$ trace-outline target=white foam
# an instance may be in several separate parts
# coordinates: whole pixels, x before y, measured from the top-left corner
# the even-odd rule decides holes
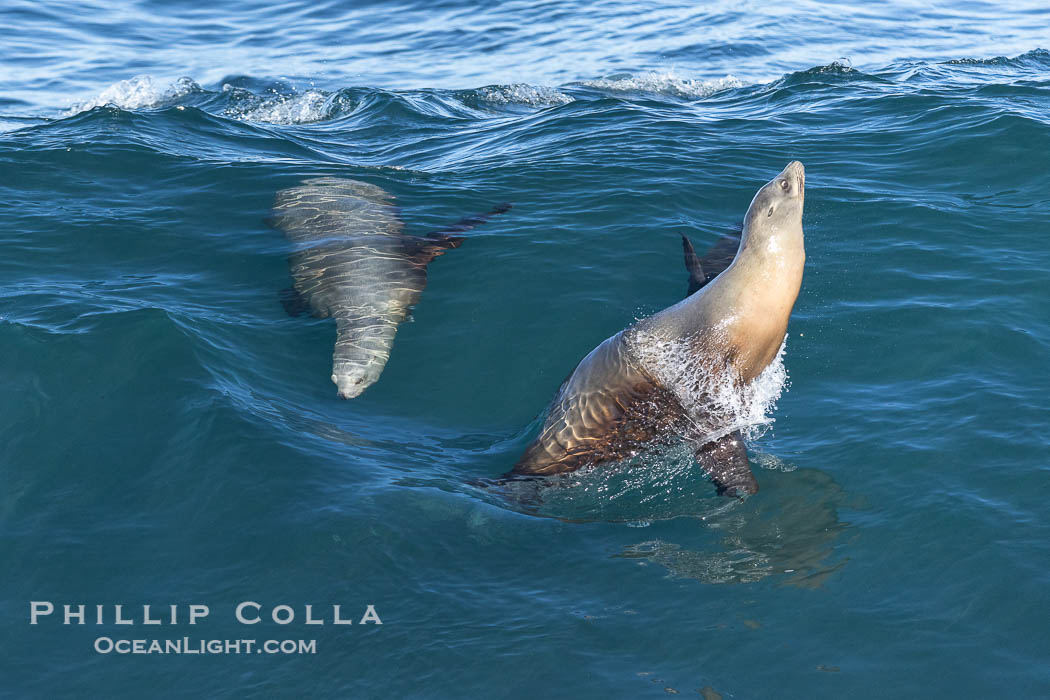
[[[754,440],[761,436],[775,420],[770,414],[788,384],[788,375],[783,360],[786,344],[786,337],[775,358],[757,377],[747,384],[741,382],[738,374],[731,368],[714,368],[702,360],[703,356],[689,339],[677,339],[670,341],[639,331],[632,335],[632,352],[644,368],[675,394],[692,419],[694,426],[704,438],[712,440],[740,429],[746,440]]]
[[[188,94],[200,91],[201,87],[194,81],[187,77],[180,78],[165,88],[159,88],[151,75],[139,75],[128,79],[120,81],[109,86],[92,99],[84,102],[75,103],[67,110],[66,115],[71,116],[100,106],[113,105],[123,109],[134,109],[151,108],[170,103]]]
[[[634,76],[617,76],[582,82],[580,85],[608,92],[631,93],[651,93],[686,98],[702,98],[722,90],[744,86],[743,82],[731,75],[715,80],[700,80],[678,76],[673,69],[662,72],[650,72]]]
[[[322,90],[310,89],[300,93],[282,94],[274,94],[267,96],[259,96],[244,89],[225,84],[222,91],[234,93],[234,101],[225,110],[226,115],[241,120],[285,125],[314,123],[331,118],[333,112],[332,95]]]
[[[497,85],[480,88],[475,91],[477,98],[481,101],[496,105],[506,105],[519,104],[536,107],[556,106],[573,102],[574,98],[554,88],[518,83],[520,84]]]

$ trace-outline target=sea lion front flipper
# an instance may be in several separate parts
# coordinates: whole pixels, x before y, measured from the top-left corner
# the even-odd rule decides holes
[[[279,297],[282,305],[289,316],[296,317],[300,316],[310,311],[310,306],[308,300],[293,287],[289,287],[279,291]]]
[[[710,282],[720,274],[731,264],[737,253],[740,245],[742,235],[739,228],[729,233],[722,235],[707,251],[702,259],[698,257],[690,240],[682,233],[682,240],[685,265],[689,275],[687,297],[691,295]]]
[[[707,281],[701,262],[697,255],[691,242],[684,234],[681,234],[682,240],[685,266],[689,274],[687,297],[691,295],[700,289]]]
[[[738,430],[697,448],[695,455],[702,468],[709,474],[720,495],[739,497],[756,493],[760,488],[751,470],[744,442]]]
[[[405,236],[405,253],[413,261],[424,268],[435,258],[452,249],[460,247],[465,239],[464,237],[447,235],[440,237],[431,234],[426,237]]]
[[[447,250],[459,247],[466,238],[457,234],[464,233],[486,222],[494,216],[508,211],[512,206],[508,203],[504,203],[494,207],[488,212],[465,217],[445,228],[430,232],[424,237],[412,237],[415,248],[410,252],[416,262],[425,266],[436,257],[444,254]]]
[[[454,239],[462,241],[462,238],[458,238],[453,234],[463,233],[472,229],[486,222],[495,216],[504,213],[512,208],[511,203],[502,203],[493,207],[490,211],[465,217],[447,227],[432,232],[426,235],[428,238],[440,240],[450,240]]]
[[[742,235],[741,230],[737,229],[722,235],[708,250],[702,260],[709,282],[723,272],[732,262],[735,258],[740,246]]]

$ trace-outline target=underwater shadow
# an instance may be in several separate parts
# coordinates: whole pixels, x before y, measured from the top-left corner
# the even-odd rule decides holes
[[[632,466],[633,460],[618,467],[589,470],[553,477],[513,480],[488,485],[485,501],[493,502],[497,492],[500,506],[530,515],[577,523],[609,522],[644,528],[658,521],[677,520],[674,536],[653,537],[626,546],[612,557],[662,566],[672,579],[691,579],[710,584],[752,583],[776,576],[782,584],[816,589],[847,563],[848,557],[839,553],[846,545],[841,536],[851,525],[839,518],[840,509],[863,509],[862,500],[850,496],[828,473],[812,468],[797,468],[765,453],[753,455],[761,491],[745,499],[719,497],[708,480],[701,478],[690,453],[662,454],[658,466],[650,460]]]
[[[698,519],[695,540],[677,541],[655,538],[627,546],[613,557],[654,563],[664,568],[671,579],[692,579],[708,584],[746,584],[777,576],[780,584],[812,589],[818,588],[849,561],[846,555],[835,556],[846,544],[841,537],[851,524],[839,519],[839,509],[860,507],[826,472],[805,468],[789,472],[764,472],[761,476],[762,491],[737,507],[715,511]]]

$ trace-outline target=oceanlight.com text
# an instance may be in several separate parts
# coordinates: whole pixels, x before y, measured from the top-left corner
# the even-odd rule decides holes
[[[244,639],[226,640],[212,639],[208,640],[185,637],[178,639],[115,639],[103,636],[96,639],[94,643],[94,650],[100,654],[185,654],[189,655],[202,654],[282,654],[286,655],[303,654],[317,654],[316,640],[268,640]]]

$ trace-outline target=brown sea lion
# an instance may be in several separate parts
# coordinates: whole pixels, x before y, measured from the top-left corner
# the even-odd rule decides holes
[[[752,494],[758,490],[733,411],[731,397],[752,382],[776,357],[785,338],[788,320],[800,288],[805,258],[803,235],[804,167],[796,160],[757,192],[744,218],[740,242],[732,262],[712,280],[727,244],[723,241],[713,247],[708,273],[685,238],[683,244],[690,281],[690,295],[680,302],[638,322],[604,341],[583,359],[556,394],[540,434],[526,449],[510,475],[551,475],[631,456],[655,443],[684,439],[693,443],[697,459],[724,495]]]
[[[426,285],[428,262],[465,240],[457,235],[511,208],[503,203],[485,214],[465,218],[449,227],[422,237],[406,234],[392,194],[374,185],[355,180],[327,177],[306,180],[297,186],[277,192],[270,224],[282,230],[296,248],[289,261],[295,288],[283,292],[285,307],[293,315],[306,310],[319,318],[335,318],[337,330],[331,377],[342,399],[355,398],[377,380],[387,363],[398,325],[406,319]]]

